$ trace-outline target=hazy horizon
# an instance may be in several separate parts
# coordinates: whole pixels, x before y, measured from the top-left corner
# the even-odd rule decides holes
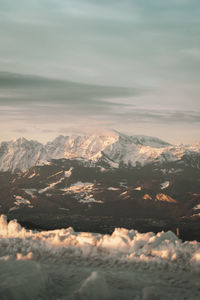
[[[0,0],[0,124],[1,128],[0,141],[10,140],[22,136],[26,138],[46,142],[61,134],[66,135],[70,132],[88,133],[114,129],[129,135],[141,134],[160,138],[171,143],[193,143],[200,140],[200,88],[199,84],[200,72],[200,41],[199,37],[200,19],[200,3],[196,0],[170,0],[166,2],[161,0],[150,1],[128,0],[123,1],[115,0],[102,1],[88,0],[32,0],[24,1]]]

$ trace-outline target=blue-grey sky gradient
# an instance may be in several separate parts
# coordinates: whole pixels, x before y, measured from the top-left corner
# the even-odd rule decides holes
[[[22,135],[40,140],[44,142],[61,133],[80,130],[84,131],[115,128],[129,134],[144,134],[158,136],[170,142],[194,142],[200,138],[200,100],[200,0],[105,0],[1,0],[0,1],[0,140],[6,140]]]

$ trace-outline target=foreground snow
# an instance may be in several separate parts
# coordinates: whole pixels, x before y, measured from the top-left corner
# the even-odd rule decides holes
[[[141,234],[134,230],[116,229],[112,235],[105,235],[89,233],[75,233],[72,228],[50,231],[34,232],[25,230],[14,220],[7,223],[6,217],[2,215],[0,219],[0,291],[1,299],[107,299],[134,299],[138,300],[173,299],[199,299],[200,250],[200,242],[182,242],[171,232],[161,232],[156,235],[152,233]]]

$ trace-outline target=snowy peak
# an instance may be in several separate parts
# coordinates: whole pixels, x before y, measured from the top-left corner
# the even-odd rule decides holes
[[[40,143],[36,141],[28,140],[24,138],[19,138],[17,139],[12,141],[6,142],[2,142],[0,145],[0,170],[3,171],[10,171],[12,172],[18,169],[24,171],[34,165],[38,162],[42,160],[45,160],[47,156],[43,145]]]
[[[159,148],[171,146],[171,144],[162,140],[158,138],[149,136],[141,135],[133,135],[129,136],[127,135],[114,130],[113,132],[117,134],[118,138],[123,141],[128,141],[137,145],[149,146],[155,148]]]
[[[108,146],[103,153],[106,157],[110,159],[114,162],[119,164],[136,166],[139,162],[140,165],[144,165],[148,163],[150,163],[156,160],[161,157],[162,153],[167,149],[165,148],[156,148],[148,146],[144,146],[140,144],[136,144],[130,139],[125,141],[120,137],[117,142]]]
[[[135,136],[131,136],[132,143],[133,141],[135,144],[139,144],[145,146],[149,146],[154,148],[158,148],[167,147],[171,145],[170,143],[169,145],[169,143],[162,140],[158,138],[146,136],[140,135],[133,135]]]
[[[59,158],[84,158],[90,160],[97,160],[101,156],[101,152],[109,145],[113,143],[117,140],[117,136],[92,135],[91,135],[73,135],[69,136],[60,136],[51,142],[47,143],[46,148],[47,154],[48,152],[49,157],[58,159]]]

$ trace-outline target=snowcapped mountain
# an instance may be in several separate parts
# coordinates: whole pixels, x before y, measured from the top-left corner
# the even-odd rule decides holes
[[[155,148],[160,148],[169,146],[172,145],[158,138],[149,136],[141,135],[137,135],[129,136],[125,134],[123,134],[115,130],[113,131],[119,138],[120,139],[125,141],[129,140],[132,144],[133,143],[137,145],[149,146]]]
[[[0,170],[3,171],[13,171],[18,169],[23,171],[28,169],[36,164],[40,161],[46,160],[47,158],[47,154],[44,146],[40,143],[36,141],[30,141],[24,138],[19,138],[17,139],[12,141],[0,143]]]
[[[24,171],[37,164],[40,164],[48,160],[64,158],[70,159],[79,158],[96,162],[100,160],[106,161],[111,166],[118,167],[120,164],[136,166],[138,164],[143,165],[154,162],[160,163],[179,160],[184,156],[199,155],[200,151],[200,144],[183,146],[185,145],[174,146],[157,138],[137,135],[130,136],[113,131],[105,135],[101,134],[95,135],[73,135],[65,136],[61,135],[44,145],[36,141],[30,141],[24,138],[19,138],[19,139],[7,142],[2,142],[0,145],[0,171],[13,171],[17,169]]]
[[[67,159],[76,158],[84,158],[88,160],[93,160],[95,161],[102,156],[101,152],[105,150],[108,146],[116,142],[118,138],[117,134],[113,135],[79,135],[63,136],[61,135],[51,142],[47,143],[45,148],[50,158],[58,159],[61,158],[69,158]]]

